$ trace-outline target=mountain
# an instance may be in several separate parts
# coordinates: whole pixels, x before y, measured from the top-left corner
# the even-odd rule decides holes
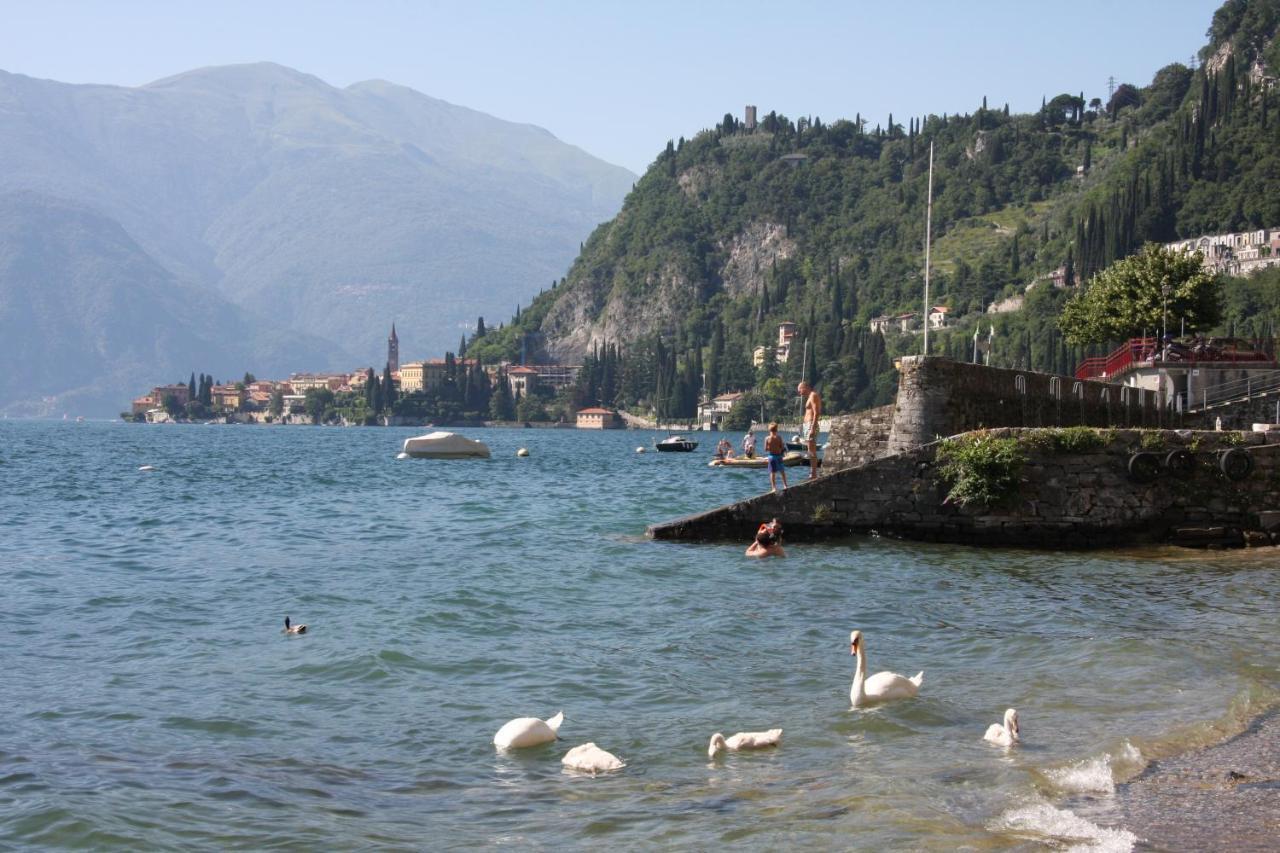
[[[993,363],[1067,373],[1086,352],[1067,346],[1056,323],[1064,292],[1047,284],[1056,268],[1070,285],[1150,241],[1163,242],[1207,232],[1280,227],[1280,96],[1269,83],[1280,73],[1280,0],[1229,0],[1215,15],[1197,69],[1174,63],[1157,72],[1149,86],[1122,85],[1104,102],[1073,91],[1047,97],[1040,111],[1020,115],[982,100],[974,113],[888,119],[874,126],[860,115],[828,123],[769,112],[754,127],[727,114],[711,128],[669,143],[628,197],[619,215],[593,232],[563,283],[533,300],[508,327],[469,344],[468,353],[493,358],[531,349],[589,363],[583,396],[628,406],[649,405],[675,416],[690,416],[703,383],[710,394],[783,380],[769,390],[785,413],[785,386],[803,375],[820,378],[832,411],[886,403],[896,386],[893,358],[921,350],[922,335],[870,328],[872,318],[922,310],[925,209],[931,145],[934,163],[931,305],[947,306],[946,328],[932,332],[931,352],[967,359],[973,351],[975,329],[994,334]],[[796,322],[799,357],[774,365],[779,322]],[[984,311],[993,301],[1025,293],[1023,311],[995,316]]]
[[[64,84],[0,72],[0,192],[52,210],[78,210],[114,224],[154,266],[150,296],[163,274],[177,287],[246,322],[242,331],[220,326],[213,342],[219,353],[251,356],[255,349],[229,343],[272,329],[281,355],[295,339],[302,349],[283,370],[381,365],[389,324],[395,320],[407,357],[438,355],[481,315],[503,314],[530,292],[561,275],[591,227],[615,214],[635,176],[558,140],[542,128],[508,122],[379,80],[338,89],[310,75],[269,63],[196,70],[137,88]],[[72,374],[50,374],[40,387],[17,380],[0,387],[0,407],[78,387]],[[63,363],[50,338],[27,336],[0,340],[0,354],[32,353],[44,365]],[[210,368],[178,347],[143,385]],[[37,236],[29,229],[11,227],[0,234],[0,252],[20,257]],[[29,310],[44,310],[69,283],[47,274],[39,284],[52,292],[22,303]],[[247,361],[226,374],[281,372],[281,368]],[[19,328],[50,327],[54,316],[19,317]],[[31,285],[0,280],[0,294]],[[114,371],[116,350],[106,349],[99,356]],[[103,241],[84,240],[79,251],[95,252]],[[173,318],[174,330],[201,317]],[[105,281],[127,286],[122,276],[106,276]]]
[[[114,413],[126,407],[129,399],[154,384],[176,381],[188,365],[201,365],[223,377],[237,378],[249,364],[284,370],[288,364],[324,363],[333,353],[329,343],[302,334],[281,337],[278,330],[210,292],[179,279],[149,256],[117,222],[89,208],[31,193],[0,194],[0,345],[5,349],[5,370],[0,373],[0,400],[10,400],[9,412],[20,415],[46,415],[58,412]]]

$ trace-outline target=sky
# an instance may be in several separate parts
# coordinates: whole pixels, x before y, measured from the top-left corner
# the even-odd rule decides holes
[[[82,0],[0,0],[0,70],[69,82],[135,86],[198,67],[273,60],[340,86],[378,77],[511,121],[533,123],[600,158],[641,173],[670,138],[689,137],[753,103],[759,111],[820,117],[825,123],[859,113],[873,125],[916,115],[974,111],[985,94],[993,108],[1008,103],[1014,113],[1038,109],[1043,98],[1065,92],[1106,99],[1108,78],[1144,86],[1157,69],[1173,61],[1187,62],[1201,46],[1218,0],[1119,0],[950,2],[693,0],[515,2],[511,0],[362,0],[356,3],[327,0],[162,0]]]

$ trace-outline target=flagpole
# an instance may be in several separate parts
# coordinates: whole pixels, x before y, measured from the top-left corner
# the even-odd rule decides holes
[[[933,140],[930,144],[928,183],[925,254],[924,287],[924,334],[923,353],[926,357],[929,353],[929,329],[930,299],[929,295],[930,273],[931,229],[932,199],[934,147]]]

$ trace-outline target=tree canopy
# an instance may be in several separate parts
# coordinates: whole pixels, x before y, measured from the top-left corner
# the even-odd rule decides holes
[[[1060,324],[1067,341],[1077,344],[1103,343],[1161,331],[1167,324],[1180,326],[1184,320],[1188,329],[1201,330],[1213,327],[1221,317],[1219,277],[1204,271],[1202,254],[1180,252],[1149,244],[1138,254],[1116,262],[1098,274],[1063,307]]]

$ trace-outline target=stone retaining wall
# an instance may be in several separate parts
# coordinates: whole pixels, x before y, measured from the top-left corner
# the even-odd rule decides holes
[[[936,440],[976,429],[1006,427],[1110,426],[1127,428],[1185,425],[1166,421],[1173,413],[1160,411],[1155,392],[1111,383],[1082,380],[1029,371],[995,368],[936,357],[908,356],[900,360],[898,398],[891,406],[834,418],[824,463],[835,470],[912,449]]]
[[[1001,508],[959,507],[946,502],[947,488],[939,479],[934,465],[937,442],[826,475],[818,480],[649,528],[651,538],[737,540],[747,544],[760,521],[778,517],[790,540],[824,538],[869,531],[906,538],[1001,546],[1076,548],[1158,541],[1208,545],[1271,544],[1271,530],[1280,524],[1280,445],[1258,433],[1131,430],[1104,431],[1105,446],[1090,452],[1065,453],[1043,448],[1032,430],[1000,429],[995,435],[1019,437],[1028,452],[1017,497]],[[1160,460],[1179,447],[1191,451],[1196,464],[1184,477],[1163,468],[1152,482],[1138,482],[1128,473],[1129,460],[1135,452],[1155,452]],[[1220,454],[1239,445],[1254,460],[1253,470],[1244,480],[1232,481],[1219,469]]]

